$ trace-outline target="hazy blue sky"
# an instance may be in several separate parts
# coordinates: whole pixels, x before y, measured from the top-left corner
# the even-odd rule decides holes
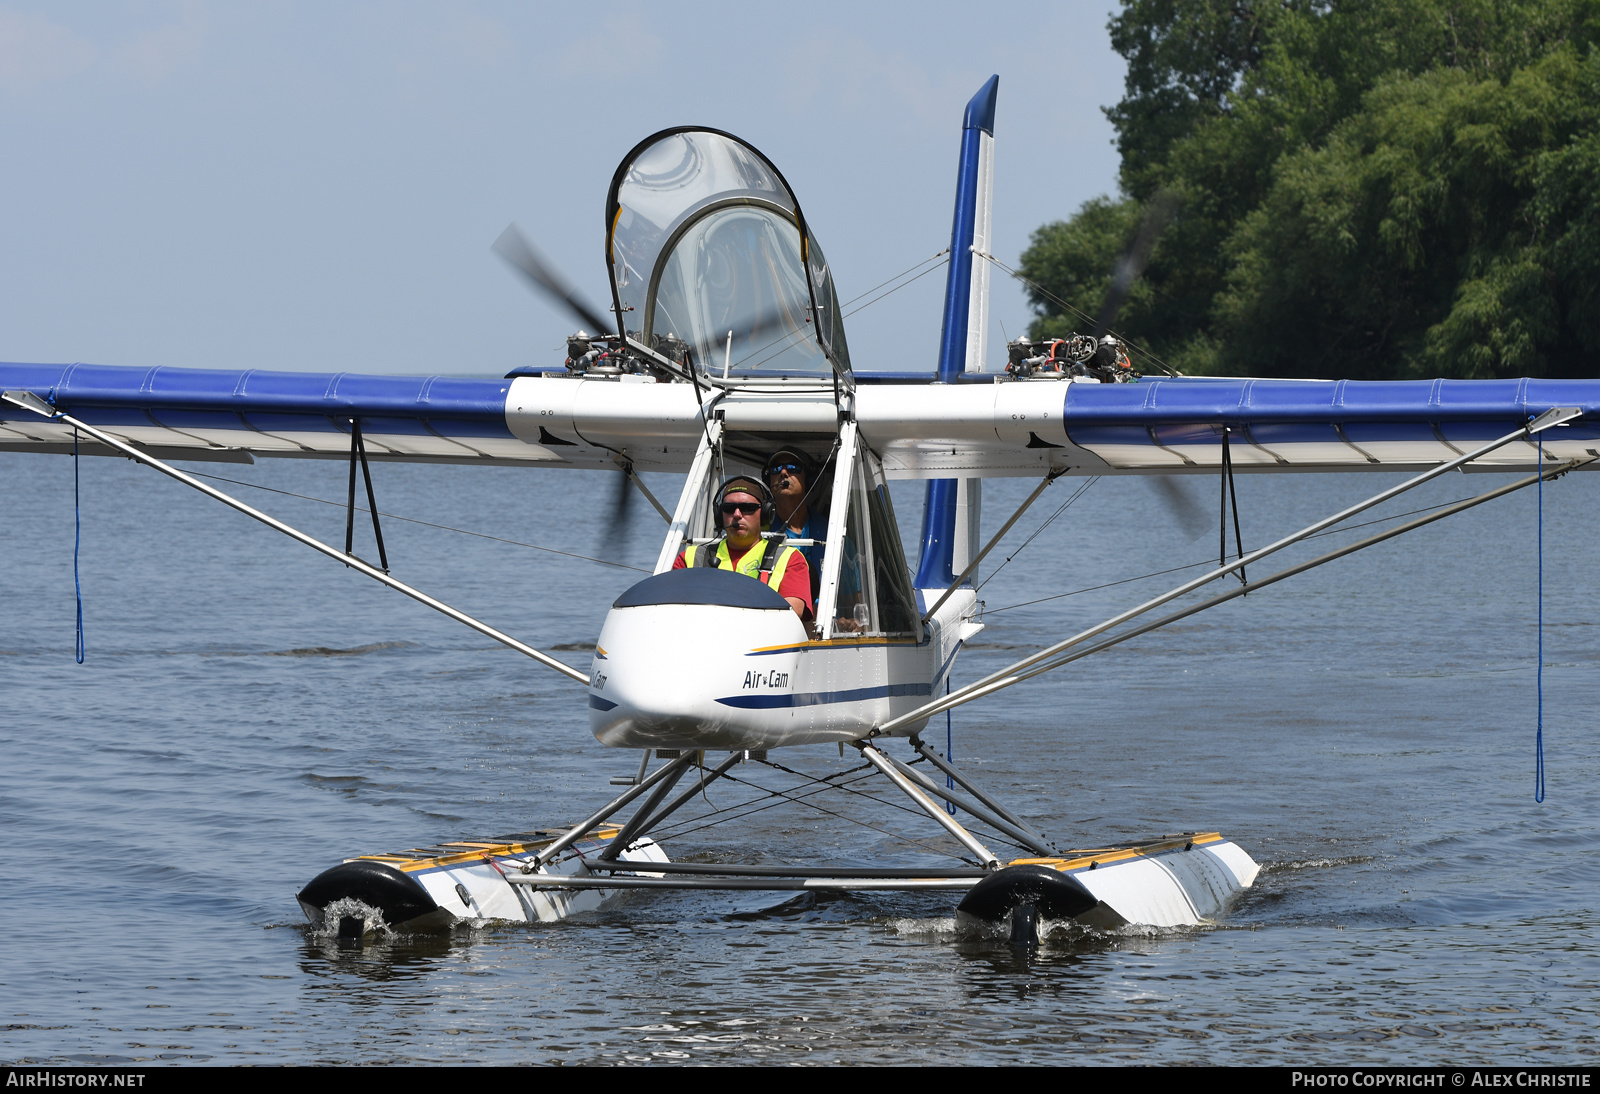
[[[773,159],[796,189],[846,299],[941,249],[948,241],[962,106],[992,72],[1001,76],[996,127],[996,254],[1014,261],[1034,228],[1115,187],[1116,157],[1101,107],[1119,99],[1124,66],[1106,40],[1109,0],[1039,4],[607,4],[579,14],[575,5],[468,3],[0,3],[0,360],[363,371],[500,373],[519,364],[559,360],[572,320],[531,296],[488,250],[505,224],[515,219],[595,302],[605,301],[602,200],[618,160],[637,140],[667,125],[704,124],[741,134]],[[934,275],[854,317],[846,326],[859,368],[931,368],[937,342],[943,275]],[[1029,317],[1018,285],[997,277],[993,312],[1015,337]]]

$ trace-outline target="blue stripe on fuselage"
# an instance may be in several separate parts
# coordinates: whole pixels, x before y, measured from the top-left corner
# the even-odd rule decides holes
[[[896,684],[821,693],[794,693],[734,696],[716,699],[719,704],[742,709],[773,709],[828,704],[898,696],[931,696],[932,690],[930,683]]]

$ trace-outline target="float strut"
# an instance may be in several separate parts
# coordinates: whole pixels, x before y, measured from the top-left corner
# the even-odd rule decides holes
[[[690,750],[681,754],[669,774],[661,780],[652,794],[620,830],[607,847],[600,852],[598,859],[605,861],[614,861],[628,845],[641,835],[653,812],[687,770],[691,763],[698,763],[701,753],[697,750]]]
[[[985,869],[998,871],[1000,864],[996,856],[910,780],[898,770],[894,762],[885,753],[863,741],[856,743],[864,758],[875,766],[893,783],[973,854]]]
[[[746,754],[743,750],[734,753],[714,769],[703,770],[697,783],[649,817],[637,830],[629,834],[630,841],[646,835],[679,809],[697,796],[712,782],[721,777],[738,764],[744,761]],[[603,851],[600,858],[610,860],[617,858],[611,852],[614,846],[619,854],[625,845],[613,839],[612,846]],[[641,815],[648,810],[642,808]]]
[[[925,791],[937,799],[942,799],[961,809],[994,828],[1019,846],[1040,856],[1051,857],[1056,856],[1056,850],[1034,832],[1007,820],[974,801],[941,785],[916,769],[890,757],[899,771]]]
[[[928,762],[974,796],[977,800],[1042,845],[1049,845],[1042,835],[974,784],[963,772],[930,748],[915,734],[910,740],[912,747]],[[1048,853],[1055,854],[1053,849]]]
[[[681,775],[683,769],[696,759],[697,753],[692,751],[685,753],[672,762],[661,767],[577,825],[527,862],[522,868],[523,873],[531,873],[550,862],[560,853],[585,836],[610,817],[667,776],[674,773]]]

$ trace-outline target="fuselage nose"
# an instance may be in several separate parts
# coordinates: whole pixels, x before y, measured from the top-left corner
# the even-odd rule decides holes
[[[786,699],[794,681],[793,664],[807,638],[803,624],[783,599],[767,586],[751,578],[719,569],[672,570],[642,581],[616,600],[602,628],[591,672],[589,699],[592,732],[605,745],[630,748],[764,748],[780,743],[793,711]],[[772,696],[770,704],[752,707],[742,700],[753,694]]]

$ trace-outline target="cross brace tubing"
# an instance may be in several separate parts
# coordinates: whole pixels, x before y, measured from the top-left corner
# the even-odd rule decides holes
[[[64,413],[58,412],[29,391],[7,391],[0,394],[1,399],[52,419],[64,422],[134,459],[322,553],[556,671],[579,683],[588,684],[588,675],[390,576],[384,571],[318,540],[202,482],[125,442]]]
[[[1573,460],[1545,473],[1537,474],[1455,504],[1406,524],[1390,529],[1207,600],[1041,665],[1036,666],[999,683],[985,694],[1068,664],[1244,595],[1408,532],[1524,488],[1542,480],[1553,479],[1595,460]]]
[[[1351,507],[1316,522],[1299,531],[1196,578],[1161,595],[1023,659],[1010,666],[874,728],[869,738],[888,734],[1035,675],[1024,671],[1115,627],[1257,561],[1500,448],[1581,416],[1581,407],[1556,407],[1542,413],[1519,429],[1473,451],[1443,463]]]
[[[505,879],[512,884],[542,889],[634,889],[683,890],[814,891],[888,891],[969,890],[979,882],[974,878],[934,878],[914,879],[877,878],[723,878],[577,877],[549,874],[508,874]],[[636,864],[636,869],[647,870],[649,864]]]

